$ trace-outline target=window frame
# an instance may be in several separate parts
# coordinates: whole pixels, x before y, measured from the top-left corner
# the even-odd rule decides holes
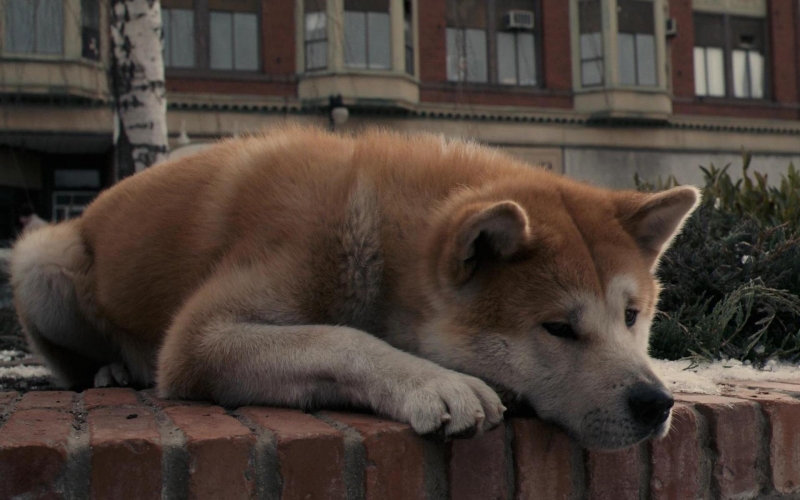
[[[102,55],[103,51],[100,33],[101,15],[100,0],[81,0],[80,4],[81,14],[81,57],[88,60],[98,62],[102,59]],[[96,25],[86,25],[87,19],[85,9],[88,3],[95,7],[96,18],[90,21],[96,21]],[[87,55],[87,44],[91,44],[92,39],[96,42],[96,55]]]
[[[724,95],[697,95],[696,90],[696,80],[694,97],[699,100],[716,99],[735,100],[739,102],[747,102],[768,101],[772,99],[771,92],[771,76],[772,62],[770,57],[769,22],[768,17],[747,16],[731,13],[698,11],[694,11],[692,16],[693,26],[696,34],[698,27],[698,17],[715,17],[722,20],[722,33],[723,39],[721,45],[698,45],[696,39],[692,49],[699,47],[706,48],[710,47],[721,48],[723,52],[724,78],[725,90]],[[733,39],[733,33],[731,28],[732,22],[738,20],[754,21],[759,23],[762,40],[762,47],[760,51],[736,46]],[[733,63],[733,53],[737,50],[745,51],[746,71],[748,82],[748,96],[737,96],[735,92],[735,83]],[[752,97],[752,75],[750,71],[750,58],[748,54],[752,51],[760,52],[763,61],[762,97]],[[706,74],[706,87],[708,87],[708,74]],[[706,60],[705,68],[708,73],[708,65]],[[693,82],[696,77],[693,71]]]
[[[328,50],[329,45],[328,28],[329,21],[327,12],[323,10],[319,11],[303,12],[303,63],[305,72],[310,72],[323,71],[327,70],[330,64]],[[310,14],[322,14],[325,20],[324,37],[310,39],[308,35],[307,26],[307,19]],[[321,45],[324,47],[325,61],[325,65],[309,67],[308,48],[310,45]]]
[[[519,87],[528,88],[541,86],[538,72],[539,64],[539,59],[537,55],[538,46],[536,34],[533,30],[529,31],[498,31],[496,33],[496,53],[497,61],[496,65],[497,71],[497,84],[506,87]],[[501,34],[512,35],[513,39],[514,54],[513,55],[515,74],[515,83],[505,83],[501,81],[500,76],[499,38]],[[521,83],[520,70],[520,34],[530,35],[533,46],[533,83],[527,84]]]
[[[543,58],[542,17],[542,0],[530,0],[531,7],[503,6],[497,1],[483,0],[482,5],[485,17],[480,24],[474,19],[459,23],[456,19],[459,13],[448,10],[445,33],[445,57],[450,56],[447,52],[447,30],[458,30],[464,33],[468,30],[480,30],[485,33],[486,43],[486,69],[487,77],[485,81],[471,81],[466,78],[454,80],[447,76],[447,62],[445,70],[447,82],[451,84],[467,84],[473,86],[487,86],[508,91],[542,89],[545,85]],[[504,9],[528,10],[534,13],[534,29],[520,32],[533,34],[534,52],[534,84],[519,84],[519,66],[517,46],[517,36],[518,30],[505,30],[498,26],[504,12],[500,7],[507,7]],[[516,84],[500,83],[499,78],[499,60],[498,53],[499,37],[501,33],[514,34],[515,44],[515,58]],[[461,34],[462,39],[466,45],[466,34]]]
[[[263,30],[263,5],[261,1],[254,2],[255,9],[240,8],[232,5],[228,8],[220,8],[215,5],[220,0],[161,0],[161,9],[183,9],[192,10],[194,15],[194,53],[195,59],[193,67],[185,67],[165,66],[167,76],[192,77],[206,77],[240,79],[255,79],[268,78],[263,73],[264,69],[263,52],[264,35]],[[257,69],[235,69],[235,62],[233,69],[215,69],[211,67],[211,34],[210,25],[212,12],[243,13],[255,14],[256,20],[256,33]],[[234,43],[232,50],[236,51]],[[236,37],[234,32],[231,37]]]
[[[392,19],[391,18],[391,11],[355,10],[345,10],[343,12],[343,23],[346,26],[346,19],[347,14],[356,15],[363,15],[364,27],[364,66],[348,64],[347,59],[346,28],[343,29],[343,52],[344,66],[346,70],[365,71],[391,71],[393,59],[391,28]],[[370,14],[385,14],[388,18],[389,24],[389,28],[386,34],[388,38],[389,54],[388,66],[384,67],[370,67]]]
[[[632,3],[649,6],[652,22],[645,21],[641,17],[634,15],[632,20],[626,20],[622,22],[623,11],[620,2],[626,0],[616,0],[617,10],[617,22],[616,43],[617,47],[616,64],[618,85],[622,87],[633,87],[638,89],[659,87],[658,66],[658,51],[655,28],[657,3],[653,0],[627,0]],[[654,81],[650,84],[641,83],[640,78],[641,69],[639,57],[640,45],[639,36],[652,36],[652,56]],[[626,35],[632,37],[633,61],[633,82],[622,82],[622,72],[621,35]],[[621,26],[624,24],[638,24],[641,26]]]
[[[260,73],[263,66],[261,44],[261,20],[259,15],[260,5],[258,11],[213,10],[209,8],[208,15],[209,28],[208,33],[208,69],[215,72],[254,73]],[[256,23],[255,27],[256,39],[256,67],[253,69],[240,69],[236,68],[236,14],[254,15]],[[211,52],[212,41],[211,34],[211,18],[213,14],[226,14],[230,15],[231,57],[231,68],[216,68],[212,67]]]
[[[470,80],[468,67],[463,73],[463,79],[461,76],[461,70],[456,70],[459,76],[455,79],[450,79],[448,74],[447,81],[458,84],[472,84],[485,85],[490,83],[491,79],[491,69],[489,63],[489,57],[491,50],[489,47],[489,37],[487,29],[463,27],[457,27],[447,26],[445,32],[446,38],[451,30],[455,32],[456,38],[457,55],[462,54],[465,60],[467,57],[467,31],[483,32],[484,36],[484,45],[486,68],[486,80]],[[463,44],[463,53],[459,49],[459,45]],[[447,41],[444,48],[447,52]],[[459,34],[462,43],[459,44]],[[447,53],[445,58],[449,57],[449,53]]]

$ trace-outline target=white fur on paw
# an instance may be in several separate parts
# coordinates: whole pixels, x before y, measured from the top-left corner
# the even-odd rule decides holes
[[[452,371],[445,370],[426,381],[423,385],[410,392],[405,399],[403,412],[414,429],[422,435],[443,427],[445,436],[450,436],[474,432],[478,434],[495,427],[502,421],[505,409],[498,395],[482,381],[476,378]]]
[[[101,367],[96,374],[94,380],[94,388],[113,387],[127,387],[130,383],[130,374],[122,363],[116,362],[111,364]]]

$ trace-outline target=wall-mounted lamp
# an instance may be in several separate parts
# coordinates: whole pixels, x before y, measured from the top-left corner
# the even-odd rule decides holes
[[[342,95],[333,95],[329,97],[329,122],[331,130],[334,131],[337,125],[343,125],[349,118],[349,109],[343,105]]]

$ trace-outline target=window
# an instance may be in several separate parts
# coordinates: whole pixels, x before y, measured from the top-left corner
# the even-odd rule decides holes
[[[485,30],[447,28],[447,76],[449,81],[488,82],[486,35]]]
[[[601,4],[600,0],[579,0],[578,5],[579,14],[580,36],[581,83],[583,87],[600,86],[604,81],[604,68],[603,49]]]
[[[650,86],[657,86],[656,56],[654,21],[654,6],[652,0],[617,0],[618,24],[618,59],[619,83],[625,85]]]
[[[391,61],[390,25],[389,0],[346,0],[344,16],[344,61],[346,66],[350,68],[369,69],[391,69]]]
[[[533,33],[497,33],[497,57],[498,79],[499,84],[516,85],[536,85],[535,48],[535,43]]]
[[[413,21],[412,8],[412,4],[411,0],[404,0],[404,28],[405,70],[407,74],[414,75],[414,57],[413,36],[412,25]]]
[[[731,36],[732,73],[734,97],[741,98],[752,98],[759,99],[764,98],[764,79],[765,75],[763,22],[759,19],[737,18],[729,17]]]
[[[327,68],[328,43],[327,38],[327,17],[325,11],[325,4],[324,0],[306,0],[305,5],[305,39],[305,70],[318,70]]]
[[[6,52],[13,53],[46,54],[63,54],[63,0],[6,0],[4,5],[5,13],[5,33],[4,48]]]
[[[536,32],[538,25],[537,1],[532,0],[496,0],[495,20],[494,24],[496,45],[493,49],[496,54],[495,66],[497,75],[497,83],[507,85],[533,86],[537,84],[537,43]]]
[[[80,216],[86,208],[98,194],[101,186],[101,179],[99,170],[85,169],[55,169],[53,178],[55,189],[52,195],[52,220],[56,222]]]
[[[764,19],[699,13],[694,15],[695,33],[694,66],[696,95],[701,96],[729,97],[760,99],[765,98],[765,62]]]
[[[82,57],[89,59],[96,60],[100,60],[100,36],[99,27],[100,23],[99,16],[99,0],[81,0],[82,53]]]
[[[723,16],[697,14],[695,18],[694,76],[695,80],[695,91],[697,96],[710,96],[721,97],[726,95],[724,52],[725,41],[723,20]]]
[[[259,42],[257,13],[259,3],[255,0],[209,0],[209,32],[210,68],[216,70],[226,70],[255,71],[259,69]]]
[[[446,39],[447,59],[447,80],[452,81],[481,83],[489,81],[487,38],[487,16],[485,0],[448,0]]]
[[[162,20],[164,63],[166,67],[183,68],[191,68],[196,66],[195,53],[195,32],[193,2],[189,0],[162,0]]]

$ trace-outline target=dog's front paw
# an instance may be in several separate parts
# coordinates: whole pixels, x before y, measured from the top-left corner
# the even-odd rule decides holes
[[[403,415],[419,434],[426,434],[442,430],[446,437],[468,437],[496,427],[502,422],[505,408],[497,394],[483,382],[477,378],[445,370],[428,379],[405,395],[402,411]]]

